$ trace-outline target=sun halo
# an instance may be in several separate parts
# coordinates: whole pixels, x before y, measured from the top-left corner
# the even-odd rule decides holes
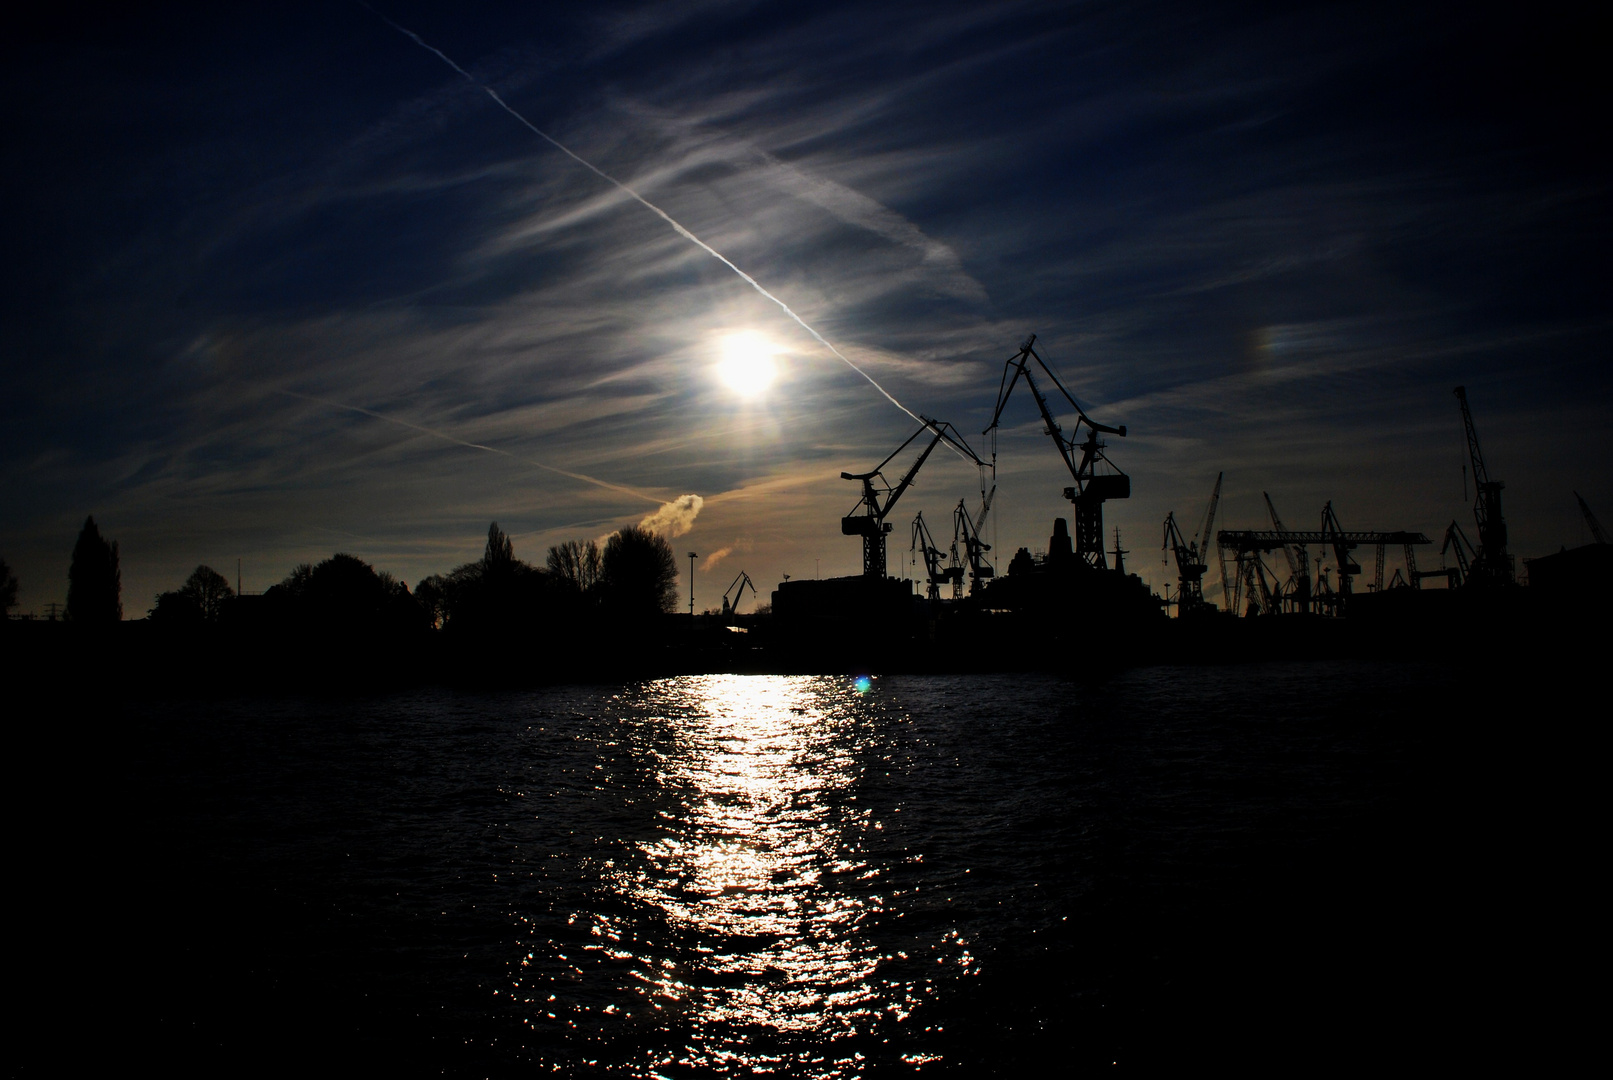
[[[755,398],[764,394],[776,378],[777,370],[773,357],[779,350],[761,334],[751,331],[727,334],[721,342],[721,358],[717,366],[718,377],[729,389],[742,398]]]

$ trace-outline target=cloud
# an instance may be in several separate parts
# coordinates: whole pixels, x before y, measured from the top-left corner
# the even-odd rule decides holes
[[[664,504],[658,510],[640,520],[639,527],[672,538],[681,536],[689,532],[704,503],[702,497],[696,494],[686,494]]]
[[[731,546],[725,546],[710,554],[700,566],[702,572],[711,570],[722,560],[733,552],[734,548]]]

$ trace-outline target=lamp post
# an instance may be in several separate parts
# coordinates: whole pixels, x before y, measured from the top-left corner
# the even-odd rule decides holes
[[[687,554],[691,562],[690,579],[690,590],[689,611],[692,619],[694,612],[694,562],[698,555],[692,551]]]

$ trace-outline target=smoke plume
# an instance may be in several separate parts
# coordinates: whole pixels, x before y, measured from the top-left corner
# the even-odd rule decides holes
[[[664,504],[657,510],[640,521],[638,527],[671,538],[679,537],[689,532],[704,502],[703,498],[697,494],[686,494]]]
[[[714,567],[723,559],[732,553],[734,549],[730,546],[725,546],[709,555],[702,564],[700,568],[702,572],[709,571]]]

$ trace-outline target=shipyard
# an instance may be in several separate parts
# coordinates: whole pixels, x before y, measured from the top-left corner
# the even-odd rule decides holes
[[[1434,1072],[1569,1073],[1601,1050],[1597,967],[1594,703],[1612,636],[1602,599],[1613,573],[1613,367],[1607,360],[1613,173],[1595,9],[1346,3],[604,0],[586,4],[359,2],[260,5],[33,5],[14,21],[4,70],[6,283],[0,289],[0,630],[17,829],[14,1074],[48,1076],[157,1062],[174,1077],[306,1074],[699,1080]]]

